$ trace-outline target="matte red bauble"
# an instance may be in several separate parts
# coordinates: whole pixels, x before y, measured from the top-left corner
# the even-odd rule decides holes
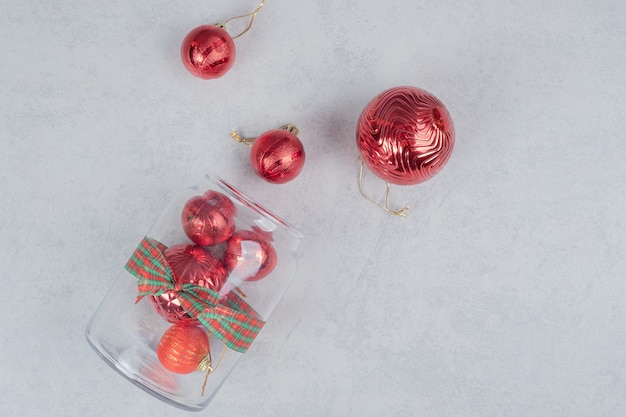
[[[235,228],[235,224],[236,208],[230,199],[222,194],[214,191],[211,191],[209,196],[196,196],[187,201],[183,209],[181,216],[183,228],[187,236],[195,243],[202,246],[206,246],[215,245],[224,242],[230,238],[234,232]]]
[[[356,142],[363,160],[370,170],[387,182],[402,185],[416,184],[427,180],[440,171],[450,158],[455,142],[455,131],[450,115],[442,102],[429,92],[415,87],[396,87],[383,92],[373,99],[363,110],[358,121],[356,132]]]
[[[303,145],[296,135],[287,129],[274,129],[266,132],[259,136],[253,143],[251,148],[250,159],[251,164],[257,175],[271,183],[281,184],[292,180],[298,176],[304,166],[305,160],[305,154]]]
[[[224,257],[224,261],[228,269],[233,275],[236,274],[241,280],[256,281],[266,277],[275,267],[277,263],[277,255],[275,250],[271,244],[259,233],[253,231],[241,230],[235,233],[229,240],[226,246]]]
[[[164,333],[159,342],[157,349],[157,355],[159,360],[164,367],[170,371],[179,374],[187,374],[196,371],[206,371],[210,369],[209,348],[209,340],[206,331],[194,325],[180,324],[174,324]]]
[[[184,65],[193,75],[203,79],[212,79],[221,77],[231,68],[234,63],[235,57],[235,43],[231,37],[224,28],[217,25],[203,25],[194,29],[185,37],[181,46],[181,55]]]

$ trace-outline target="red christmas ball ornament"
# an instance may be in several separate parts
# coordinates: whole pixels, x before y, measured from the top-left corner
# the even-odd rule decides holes
[[[164,333],[159,342],[157,349],[157,356],[162,365],[170,371],[179,374],[188,374],[195,371],[207,372],[210,368],[211,364],[209,357],[210,346],[208,337],[204,330],[194,325],[182,324],[174,324]]]
[[[254,140],[251,148],[250,159],[251,164],[257,175],[271,183],[281,184],[292,180],[298,176],[304,166],[305,160],[305,153],[303,145],[296,135],[299,132],[295,126],[290,125],[283,128],[267,131]]]
[[[194,29],[185,37],[181,46],[181,56],[184,64],[191,74],[202,79],[212,79],[221,77],[231,68],[234,63],[235,57],[235,43],[231,37],[221,25],[203,25]]]
[[[187,244],[185,245],[175,245],[170,247],[165,250],[164,254],[174,274],[174,279],[177,284],[192,284],[211,289],[218,292],[227,279],[228,273],[226,268],[222,261],[212,255],[209,251],[198,245]]]
[[[234,203],[228,197],[223,194],[213,190],[209,190],[203,194],[203,198],[205,199],[212,205],[220,207],[220,210],[224,212],[229,214],[231,217],[235,217],[237,214],[237,209]]]
[[[225,265],[204,248],[197,245],[189,244],[185,245],[175,245],[168,248],[164,251],[164,255],[174,274],[174,280],[176,284],[192,284],[208,288],[218,292],[227,280],[228,272]],[[171,323],[197,323],[196,319],[188,315],[181,304],[176,291],[169,291],[157,296],[150,297],[154,307],[158,314]]]
[[[244,230],[239,230],[231,237],[227,243],[224,255],[224,261],[227,267],[230,272],[239,276],[241,280],[254,281],[260,280],[270,274],[277,264],[277,255],[275,250],[269,241],[259,232]]]
[[[243,15],[230,18],[220,24],[214,25],[206,25],[200,26],[194,29],[185,37],[181,46],[181,57],[186,68],[195,76],[205,79],[210,79],[222,77],[234,64],[235,56],[235,44],[233,40],[245,34],[251,27],[257,14],[264,4],[265,0],[261,0],[261,2],[253,12]],[[240,33],[231,37],[225,28],[227,23],[242,18],[249,18],[249,22],[246,28]]]
[[[149,298],[156,312],[167,321],[171,323],[194,324],[198,322],[197,320],[189,315],[182,306],[175,291],[169,291],[157,296],[152,296]]]
[[[236,208],[230,199],[222,194],[214,191],[210,191],[203,196],[196,196],[187,201],[183,209],[181,216],[183,228],[187,236],[195,243],[202,246],[209,246],[218,244],[224,242],[230,238],[235,230],[235,224]]]
[[[455,143],[455,131],[452,120],[445,106],[437,97],[422,89],[414,87],[396,87],[385,91],[374,98],[363,110],[358,121],[356,132],[356,141],[361,157],[370,170],[387,182],[402,185],[408,185],[420,183],[429,179],[441,170],[449,160]]]

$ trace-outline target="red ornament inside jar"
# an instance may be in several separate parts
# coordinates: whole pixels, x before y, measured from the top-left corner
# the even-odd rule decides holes
[[[228,278],[228,272],[225,265],[209,251],[200,246],[191,244],[175,245],[165,249],[164,255],[173,272],[176,285],[192,284],[212,289],[218,293]],[[177,297],[177,290],[165,292],[161,295],[149,297],[156,311],[170,323],[197,323],[197,320],[187,314]]]

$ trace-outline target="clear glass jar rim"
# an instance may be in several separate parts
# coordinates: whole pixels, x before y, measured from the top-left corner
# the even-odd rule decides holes
[[[215,177],[210,174],[206,174],[206,177],[217,184],[226,191],[234,195],[242,201],[243,203],[267,217],[273,222],[295,238],[300,240],[303,239],[303,234],[292,225],[264,207],[248,196],[219,176]]]

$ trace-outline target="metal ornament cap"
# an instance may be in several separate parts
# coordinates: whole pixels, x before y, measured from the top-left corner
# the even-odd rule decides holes
[[[202,79],[213,79],[218,78],[226,74],[234,64],[236,53],[235,43],[232,38],[222,26],[218,25],[202,25],[192,30],[184,39],[181,46],[181,57],[184,64],[191,74]]]
[[[404,86],[389,89],[381,93],[369,102],[362,112],[358,121],[356,131],[356,142],[363,161],[372,172],[387,182],[400,185],[409,185],[421,183],[431,178],[443,168],[451,156],[455,141],[455,129],[448,111],[442,102],[428,91],[416,87]]]

